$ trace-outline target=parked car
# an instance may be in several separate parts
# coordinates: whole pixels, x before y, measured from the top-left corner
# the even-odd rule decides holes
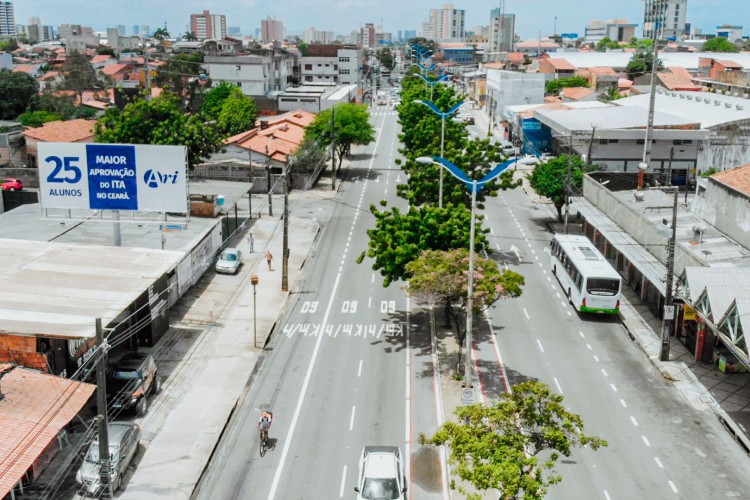
[[[242,263],[242,254],[240,250],[236,248],[226,248],[221,254],[215,265],[215,272],[233,274],[237,273]]]
[[[406,498],[406,487],[400,449],[392,446],[365,446],[362,452],[359,465],[358,486],[353,489],[358,493],[357,500],[379,499],[402,500]]]
[[[462,115],[462,121],[467,124],[474,124],[475,122],[473,115],[466,113]]]
[[[511,144],[506,144],[502,146],[502,153],[508,156],[516,156],[517,154],[516,148]]]
[[[534,155],[528,154],[527,154],[522,157],[520,157],[517,161],[518,164],[525,165],[535,165],[539,163],[539,158]]]
[[[112,422],[107,425],[110,458],[111,462],[111,473],[110,482],[113,492],[119,489],[124,474],[137,451],[141,436],[141,429],[137,424],[126,422]],[[88,496],[99,497],[102,491],[99,474],[99,443],[97,437],[89,447],[82,464],[76,475],[76,481]]]
[[[112,407],[116,409],[135,410],[139,416],[145,415],[148,407],[148,398],[158,392],[160,388],[160,382],[156,363],[150,354],[142,352],[129,352],[119,357],[115,357],[108,363],[107,378],[107,387],[108,399]]]
[[[545,163],[551,159],[557,158],[556,157],[548,153],[542,153],[542,154],[539,158],[540,162]]]
[[[16,178],[5,178],[2,183],[2,191],[19,191],[23,189],[23,184],[21,180]]]

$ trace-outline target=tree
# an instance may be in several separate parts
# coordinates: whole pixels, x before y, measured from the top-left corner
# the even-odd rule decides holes
[[[202,65],[204,58],[201,52],[187,54],[179,54],[171,58],[163,65],[158,69],[158,73],[153,80],[155,86],[162,87],[165,91],[181,98],[181,100],[187,100],[190,111],[195,112],[201,109],[203,99],[199,98],[202,87],[199,82],[203,73]]]
[[[229,96],[223,103],[218,118],[218,128],[220,132],[231,136],[252,129],[255,125],[257,117],[257,111],[255,103],[253,99],[243,93],[239,88],[235,87],[231,92]]]
[[[557,94],[562,88],[571,87],[589,87],[589,81],[581,77],[576,76],[574,77],[570,77],[560,78],[547,82],[545,90],[546,94]]]
[[[606,87],[606,90],[602,91],[598,96],[598,100],[602,102],[610,102],[619,99],[623,98],[623,95],[619,93],[618,87],[614,85]]]
[[[170,37],[170,33],[169,33],[165,25],[165,27],[161,27],[156,29],[153,34],[153,38],[155,38],[161,42],[162,42]]]
[[[309,52],[309,44],[308,44],[304,42],[300,42],[298,46],[298,48],[300,52],[303,57],[307,57]]]
[[[14,72],[8,69],[0,69],[0,119],[5,120],[12,120],[25,111],[28,106],[30,100],[38,91],[38,82],[31,76],[23,72]]]
[[[603,37],[596,45],[596,50],[600,52],[604,52],[610,49],[619,49],[621,44],[615,40],[613,40],[608,37]]]
[[[55,95],[49,92],[34,95],[30,101],[29,105],[30,111],[44,111],[61,116],[64,119],[69,119],[76,116],[78,109],[75,104],[75,99],[69,95]]]
[[[64,120],[63,116],[47,111],[28,111],[18,116],[17,120],[23,125],[29,127],[39,127],[48,122]]]
[[[498,402],[491,407],[478,404],[458,407],[454,412],[457,418],[442,425],[432,437],[419,436],[419,444],[448,445],[450,452],[450,462],[461,479],[470,483],[478,490],[498,489],[502,499],[522,498],[532,500],[544,498],[549,486],[560,482],[563,478],[553,469],[560,456],[570,457],[573,448],[586,446],[594,450],[608,445],[604,439],[584,434],[584,425],[580,416],[567,410],[563,403],[563,396],[552,392],[549,387],[540,382],[524,382],[513,386],[511,393],[500,393]],[[460,489],[469,498],[481,498]],[[546,458],[541,460],[537,455],[544,452]]]
[[[113,48],[109,47],[99,47],[97,50],[97,54],[100,55],[109,55],[115,57],[116,57],[116,54]]]
[[[305,129],[305,137],[310,137],[313,141],[320,140],[321,145],[325,146],[334,145],[333,160],[333,170],[336,171],[336,157],[337,155],[339,164],[345,155],[349,153],[352,145],[366,145],[375,140],[375,132],[369,121],[369,115],[366,106],[349,103],[344,103],[318,113],[315,119]],[[335,118],[332,124],[332,118],[335,114]]]
[[[716,37],[705,42],[702,48],[703,51],[708,52],[714,52],[735,53],[740,52],[736,45],[727,40],[727,38],[721,37]]]
[[[387,287],[393,281],[407,278],[406,265],[416,259],[426,250],[449,250],[470,247],[470,222],[471,212],[463,206],[446,205],[443,209],[433,206],[411,207],[404,214],[397,207],[379,212],[373,204],[370,208],[376,220],[374,228],[367,231],[369,237],[368,250],[360,255],[357,262],[362,262],[365,255],[375,260],[371,269],[379,270],[384,279],[383,285]],[[477,229],[475,241],[475,251],[479,252],[486,249],[486,239],[482,231]]]
[[[637,50],[636,51],[631,58],[626,67],[626,73],[631,77],[642,75],[652,71],[653,61],[653,49],[644,47]],[[657,59],[657,70],[664,70],[663,60]]]
[[[208,119],[218,120],[223,104],[229,97],[233,90],[239,88],[235,84],[228,82],[221,82],[220,84],[214,87],[205,94],[201,111]]]
[[[395,61],[393,53],[390,48],[387,47],[377,51],[376,54],[377,58],[381,65],[386,67],[388,70],[392,70],[394,66]]]
[[[97,122],[95,129],[95,142],[106,143],[153,144],[160,145],[183,145],[187,147],[188,163],[190,169],[221,148],[222,139],[215,126],[208,124],[202,116],[182,114],[179,101],[175,96],[166,95],[150,101],[137,101],[128,105],[121,111],[116,108],[109,108]]]
[[[19,48],[18,43],[16,39],[11,37],[7,40],[0,41],[0,52],[12,52]]]
[[[426,250],[417,258],[405,265],[405,269],[408,280],[407,291],[413,296],[431,306],[443,304],[455,327],[459,345],[463,345],[466,331],[461,329],[462,323],[461,316],[467,314],[468,277],[469,257],[467,248],[446,251],[438,250]],[[474,255],[473,309],[472,314],[478,314],[501,299],[519,297],[522,293],[521,286],[525,284],[524,276],[509,270],[501,271],[494,260]],[[459,304],[458,309],[454,308],[454,304]]]
[[[546,162],[537,164],[529,177],[529,183],[536,193],[550,199],[553,203],[558,213],[558,219],[562,222],[562,209],[566,203],[566,180],[568,176],[568,161],[570,161],[570,188],[572,192],[581,192],[584,172],[590,171],[578,155],[562,155]]]
[[[191,31],[189,31],[184,34],[182,38],[186,41],[198,41],[198,39],[195,33]]]
[[[75,52],[67,55],[63,68],[64,78],[62,88],[73,91],[78,95],[79,104],[83,102],[83,94],[84,90],[90,90],[96,88],[99,84],[95,71],[84,54]]]

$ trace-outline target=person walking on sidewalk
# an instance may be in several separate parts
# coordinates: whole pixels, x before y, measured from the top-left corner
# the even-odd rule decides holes
[[[248,240],[249,252],[252,253],[254,252],[254,238],[253,233],[249,233],[248,238]]]
[[[272,271],[272,266],[273,256],[269,249],[268,251],[267,249],[266,258],[267,262],[269,271]]]

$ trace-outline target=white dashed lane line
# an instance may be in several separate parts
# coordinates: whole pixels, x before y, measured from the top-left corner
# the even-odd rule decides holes
[[[630,416],[630,419],[634,426],[638,427],[639,426],[637,420],[632,416]]]
[[[621,404],[624,408],[627,408],[627,406],[626,402],[622,399],[619,400]]]
[[[678,493],[678,490],[675,484],[670,480],[669,479],[668,483],[673,492],[676,494]]]
[[[610,384],[611,387],[614,392],[618,392],[618,391],[615,385],[614,384]]]
[[[538,345],[541,352],[544,353],[544,349],[542,345],[540,340],[538,339],[536,339],[536,341]]]
[[[530,319],[530,317],[528,313],[524,307],[523,310],[523,311],[527,319]]]
[[[643,435],[641,436],[644,443],[647,447],[650,447],[651,445],[649,441],[648,440],[645,435]]]
[[[560,394],[563,394],[563,391],[556,377],[553,377],[555,383]]]
[[[654,457],[654,459],[657,464],[659,468],[663,469],[664,467],[662,463],[658,457]]]
[[[360,360],[358,370],[358,377],[361,377],[363,364],[363,360]]]

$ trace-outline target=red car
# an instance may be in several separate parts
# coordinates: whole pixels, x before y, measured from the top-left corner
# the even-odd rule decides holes
[[[23,189],[23,184],[20,179],[10,178],[5,178],[2,183],[2,191],[19,191]]]

